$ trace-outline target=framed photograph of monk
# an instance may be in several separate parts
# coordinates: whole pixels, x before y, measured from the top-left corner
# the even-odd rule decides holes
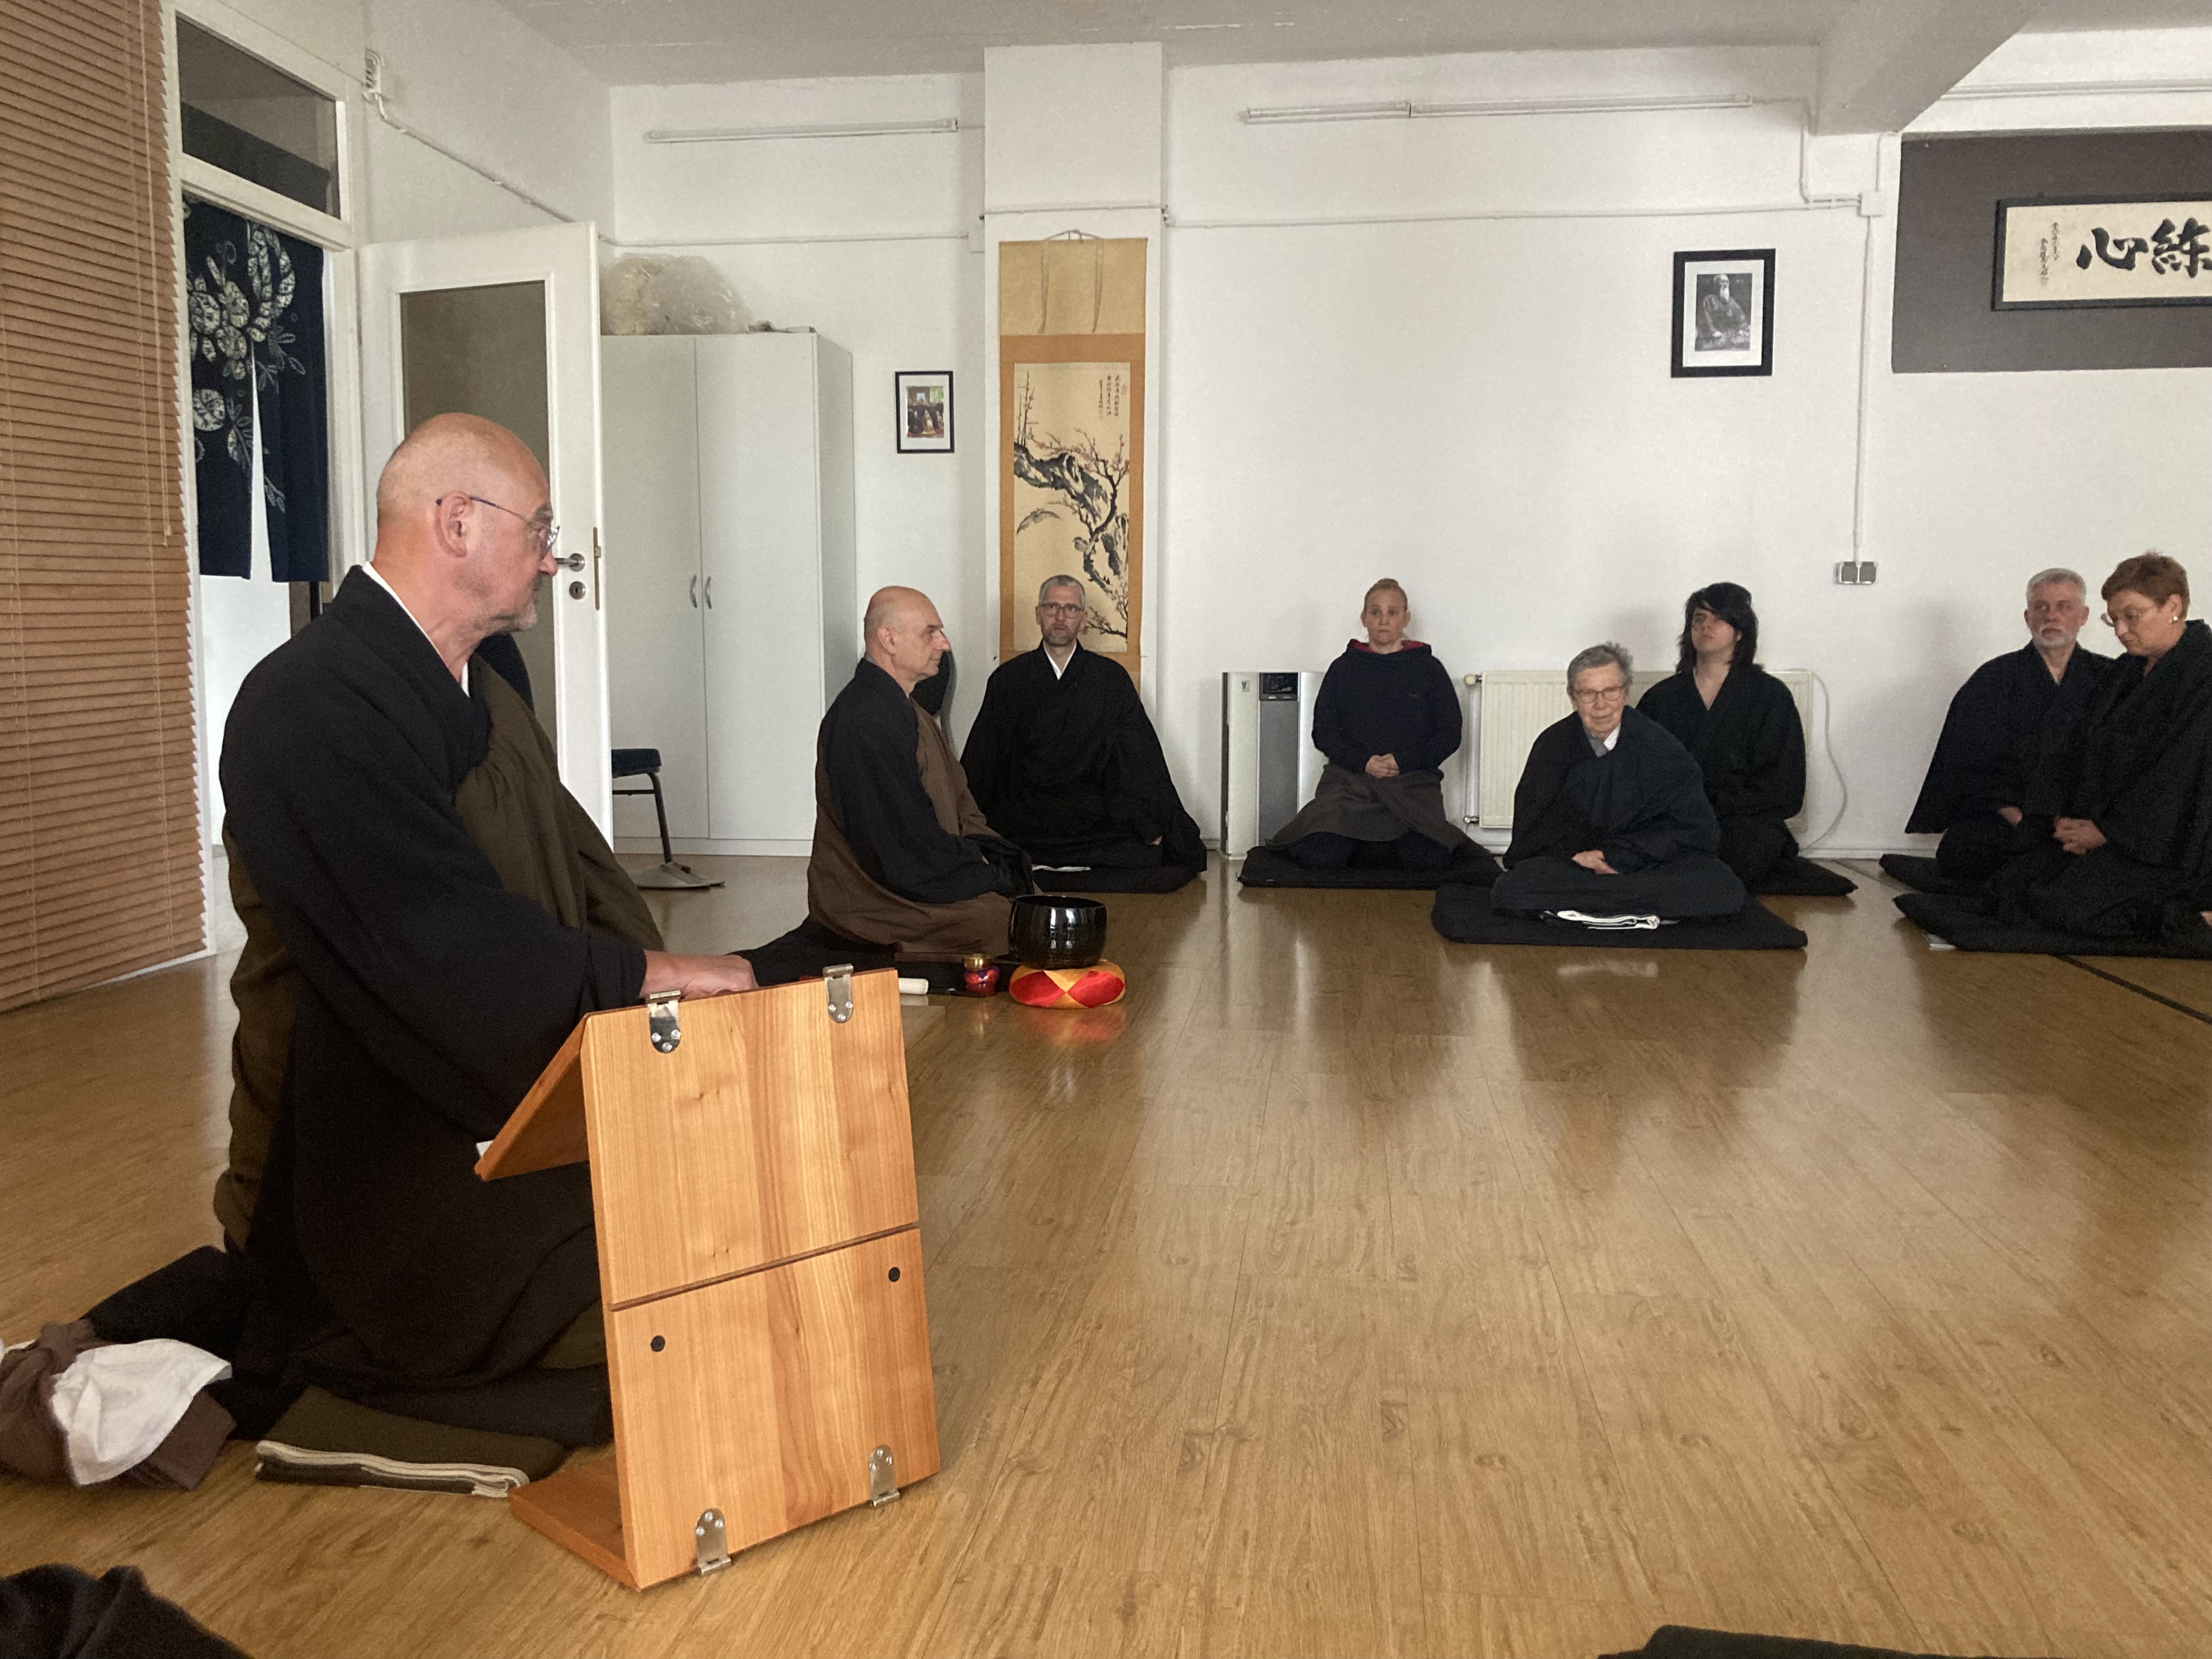
[[[949,371],[900,371],[895,376],[897,452],[951,453],[954,449],[953,374]]]
[[[1671,374],[1679,378],[1771,375],[1772,369],[1774,249],[1678,252],[1674,256]]]

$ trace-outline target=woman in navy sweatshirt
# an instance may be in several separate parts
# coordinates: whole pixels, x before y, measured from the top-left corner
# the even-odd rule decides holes
[[[1309,869],[1348,868],[1364,845],[1388,844],[1401,868],[1442,871],[1469,842],[1443,812],[1440,766],[1461,744],[1462,728],[1460,702],[1449,676],[1426,644],[1403,638],[1409,612],[1406,592],[1396,580],[1384,578],[1367,590],[1360,618],[1368,639],[1352,641],[1327,672],[1316,702],[1311,738],[1328,761],[1315,797],[1271,842]]]

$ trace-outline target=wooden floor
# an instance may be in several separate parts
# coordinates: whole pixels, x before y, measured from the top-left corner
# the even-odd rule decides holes
[[[479,1499],[257,1486],[250,1447],[233,1445],[198,1493],[76,1492],[0,1480],[0,1565],[128,1563],[254,1655],[1595,1655],[1674,1621],[1966,1654],[2212,1655],[2212,1024],[2058,960],[1929,951],[1869,869],[1854,901],[1772,901],[1812,936],[1804,955],[1451,947],[1428,928],[1426,894],[1237,890],[1218,867],[1182,895],[1112,900],[1112,951],[1133,982],[1123,1006],[1073,1015],[957,1000],[911,1041],[911,1087],[945,1469],[882,1511],[850,1513],[744,1555],[726,1573],[631,1595]],[[177,969],[0,1018],[1,1335],[16,1340],[213,1235],[205,1195],[221,1156],[228,1012],[221,963]],[[797,861],[726,860],[720,892],[653,896],[681,946],[726,948],[769,937],[800,913]],[[2098,963],[2212,1015],[2212,963]]]

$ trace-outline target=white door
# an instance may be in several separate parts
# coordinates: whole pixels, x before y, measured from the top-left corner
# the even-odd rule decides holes
[[[365,246],[360,250],[363,439],[368,478],[373,482],[406,432],[432,414],[459,410],[495,420],[517,432],[540,458],[550,481],[562,565],[542,592],[538,626],[517,639],[530,670],[536,711],[555,742],[563,782],[607,835],[612,832],[606,653],[599,544],[601,516],[596,230],[588,223]]]

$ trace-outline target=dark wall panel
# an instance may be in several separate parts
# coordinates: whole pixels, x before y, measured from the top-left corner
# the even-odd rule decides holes
[[[2014,198],[2146,197],[2212,199],[2212,131],[2197,130],[1911,138],[1902,143],[1891,365],[1897,373],[2212,367],[2212,306],[1996,311],[1991,304],[1998,200]]]

